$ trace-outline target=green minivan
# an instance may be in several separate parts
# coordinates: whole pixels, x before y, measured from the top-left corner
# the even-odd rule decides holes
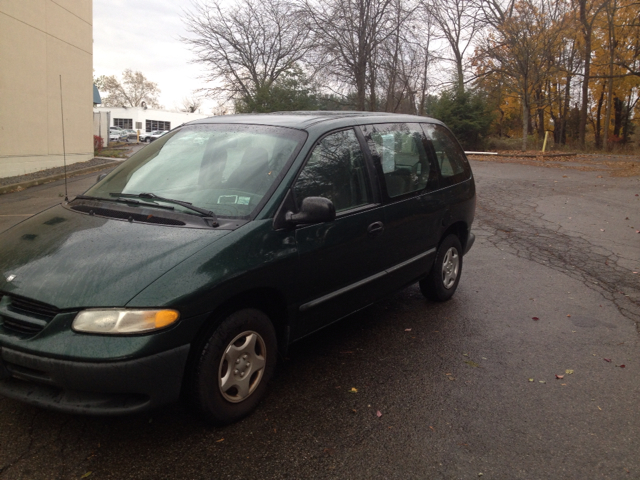
[[[450,131],[439,121],[419,116],[357,112],[289,112],[272,114],[223,116],[183,124],[144,148],[100,180],[84,194],[42,212],[0,234],[0,395],[59,411],[103,415],[133,413],[183,398],[208,422],[222,426],[248,415],[263,397],[279,356],[290,344],[417,281],[423,294],[436,302],[450,299],[460,280],[463,258],[475,241],[471,229],[475,208],[475,183],[466,156]]]

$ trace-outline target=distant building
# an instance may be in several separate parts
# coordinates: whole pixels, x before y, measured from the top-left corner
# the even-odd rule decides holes
[[[93,97],[92,0],[66,0],[62,3],[51,0],[1,0],[0,5],[0,177],[20,175],[63,165],[62,107],[64,114],[64,124],[66,159],[68,164],[88,160],[93,157],[92,120]],[[62,106],[60,78],[62,76]]]
[[[93,112],[102,114],[101,118],[105,118],[103,112],[108,112],[108,119],[109,127],[114,126],[126,129],[131,129],[145,133],[157,130],[170,130],[184,123],[194,120],[210,117],[211,115],[196,113],[176,112],[140,107],[96,107]],[[99,126],[94,122],[94,134],[97,134]]]

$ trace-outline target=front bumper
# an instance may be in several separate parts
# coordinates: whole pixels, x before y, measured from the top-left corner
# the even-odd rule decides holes
[[[98,415],[116,415],[138,412],[179,400],[183,375],[189,351],[189,345],[184,345],[164,352],[133,360],[98,363],[62,360],[34,355],[4,347],[0,348],[0,395],[41,407],[64,412]]]

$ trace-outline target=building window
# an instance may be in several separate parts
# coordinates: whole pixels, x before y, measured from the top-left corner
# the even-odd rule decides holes
[[[146,132],[152,132],[150,131],[160,130],[162,131],[171,129],[170,124],[171,123],[166,121],[146,120]]]
[[[132,129],[133,121],[132,119],[126,119],[114,118],[114,126],[124,129]]]

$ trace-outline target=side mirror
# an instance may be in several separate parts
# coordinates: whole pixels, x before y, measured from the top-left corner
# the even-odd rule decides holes
[[[287,222],[294,225],[301,224],[310,224],[334,221],[336,215],[334,205],[329,199],[322,197],[308,197],[303,199],[299,214],[295,214],[290,211],[286,213],[285,217]]]
[[[104,173],[100,174],[97,178],[96,183],[100,182],[103,179],[107,176],[107,173]]]

